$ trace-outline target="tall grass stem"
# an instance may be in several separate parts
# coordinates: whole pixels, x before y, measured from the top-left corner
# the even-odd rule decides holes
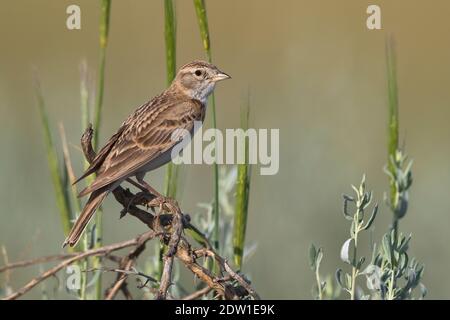
[[[394,38],[390,35],[386,40],[386,50],[387,72],[388,96],[388,110],[389,115],[388,128],[388,170],[393,177],[396,177],[395,166],[392,160],[395,159],[399,144],[399,119],[398,94],[396,70],[395,47]],[[394,179],[391,179],[390,186],[390,200],[391,204],[395,204],[397,202],[396,197],[397,191]],[[398,219],[394,213],[391,229],[397,233],[398,225]]]
[[[66,187],[67,181],[60,170],[60,166],[56,150],[51,131],[46,105],[37,75],[35,73],[34,82],[35,92],[40,115],[47,155],[47,160],[56,197],[57,206],[60,213],[60,217],[64,233],[66,236],[70,232],[71,226],[71,218],[72,220],[69,196]]]
[[[176,17],[174,4],[173,0],[164,0],[165,16],[165,36],[166,58],[167,84],[169,86],[175,77],[176,71]],[[172,162],[169,162],[166,171],[164,192],[166,196],[173,198],[176,197],[179,166],[175,166]]]
[[[209,62],[212,62],[212,57],[210,41],[210,36],[206,8],[204,0],[194,0],[194,4],[196,12],[201,36],[204,50]],[[219,173],[218,164],[215,162],[213,166],[214,182],[214,192],[213,213],[213,217],[214,225],[212,238],[214,249],[219,250],[220,229],[219,224]],[[212,128],[217,129],[216,114],[215,96],[213,92],[210,99],[211,100],[212,122]],[[215,138],[215,144],[217,141]],[[218,147],[216,144],[216,150]]]
[[[248,161],[249,151],[249,145],[248,138],[244,137],[244,142],[245,164],[238,164],[238,171],[236,185],[236,193],[235,212],[233,234],[233,241],[234,261],[238,269],[241,270],[242,268],[245,244],[246,229],[248,216],[248,210],[249,198],[250,184],[251,168]],[[248,100],[242,109],[241,116],[241,126],[243,130],[247,130],[249,125],[249,102]]]
[[[94,112],[94,132],[93,143],[95,150],[98,146],[98,140],[101,123],[104,89],[105,70],[106,58],[106,50],[108,42],[108,38],[111,6],[111,0],[101,0],[100,36],[99,40],[100,46],[100,56],[98,76],[97,99]],[[102,228],[102,210],[98,210],[96,215],[95,224],[95,228],[94,247],[100,247],[102,244]],[[98,301],[102,298],[102,279],[101,274],[99,274],[95,285],[95,297]],[[92,266],[95,269],[101,269],[101,259],[97,257],[93,257]]]

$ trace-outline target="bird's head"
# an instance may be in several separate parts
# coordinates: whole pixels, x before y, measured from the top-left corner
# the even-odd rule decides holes
[[[230,76],[220,70],[214,65],[210,63],[202,61],[195,61],[181,67],[178,72],[173,82],[173,83],[182,93],[187,95],[194,99],[199,100],[205,104],[208,97],[214,89],[216,82],[231,78]]]

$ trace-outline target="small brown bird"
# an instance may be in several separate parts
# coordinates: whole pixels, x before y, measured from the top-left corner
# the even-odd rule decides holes
[[[163,92],[138,108],[125,120],[117,131],[99,152],[87,170],[75,183],[94,173],[98,174],[93,183],[80,192],[79,197],[91,194],[81,213],[64,242],[63,247],[67,245],[74,246],[77,242],[93,215],[107,195],[116,188],[125,180],[135,176],[139,184],[158,197],[163,197],[143,180],[146,172],[153,170],[171,161],[171,151],[173,147],[182,141],[182,136],[175,139],[171,136],[175,131],[188,132],[193,135],[195,121],[204,121],[207,99],[214,89],[216,82],[231,77],[210,63],[199,61],[195,61],[181,67],[171,85]]]

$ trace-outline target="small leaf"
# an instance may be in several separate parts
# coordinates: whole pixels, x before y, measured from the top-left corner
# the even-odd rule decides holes
[[[373,223],[376,217],[378,210],[378,203],[374,208],[372,212],[372,214],[366,224],[362,229],[365,230],[369,229]]]
[[[411,239],[411,235],[410,235],[407,237],[402,239],[402,240],[398,249],[399,252],[402,253],[407,251],[408,249],[409,243]]]
[[[426,298],[425,297],[427,294],[427,290],[425,286],[421,283],[419,285],[420,292],[421,294],[420,299]]]
[[[392,262],[392,258],[391,243],[391,239],[390,234],[385,234],[382,241],[383,249],[387,261],[388,260],[391,264]]]
[[[342,261],[347,263],[350,264],[351,264],[350,255],[350,246],[351,244],[353,239],[352,238],[348,238],[344,243],[341,248],[340,257]]]
[[[352,188],[359,197],[359,189],[357,188],[353,185],[351,185]]]
[[[309,265],[312,271],[315,271],[316,269],[316,249],[314,245],[315,244],[311,244],[309,250]]]
[[[321,284],[321,288],[320,288],[322,292],[323,292],[326,287],[326,283],[327,285],[326,281],[322,281]]]
[[[407,252],[400,254],[399,261],[399,269],[402,273],[407,267],[409,258],[408,257]]]
[[[352,287],[352,276],[351,278],[350,274],[345,274],[346,280],[346,287],[349,289],[353,288]]]
[[[361,257],[356,266],[356,269],[360,270],[365,261],[365,257]]]
[[[342,269],[337,269],[335,275],[336,280],[341,289],[348,291],[348,289],[344,283],[343,278]]]
[[[320,266],[323,256],[323,250],[324,249],[320,248],[317,250],[316,259],[316,268],[318,269]]]
[[[361,274],[365,275],[367,280],[366,284],[369,290],[380,290],[381,274],[381,268],[375,265],[371,264],[366,267],[366,268]]]
[[[371,260],[371,264],[375,264],[375,262],[377,259],[378,255],[377,248],[377,244],[375,243],[373,243],[372,253]]]
[[[354,198],[351,197],[344,194],[343,197],[344,198],[343,205],[343,212],[345,219],[349,220],[349,221],[353,220],[353,218],[351,214],[349,214],[348,209],[348,204],[349,202],[353,202],[355,201]]]

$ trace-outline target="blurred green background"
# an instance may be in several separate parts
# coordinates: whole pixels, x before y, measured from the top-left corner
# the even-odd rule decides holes
[[[239,127],[240,107],[246,98],[248,87],[251,92],[251,125],[256,128],[280,128],[280,172],[274,176],[260,176],[257,169],[253,171],[247,243],[258,242],[258,249],[243,270],[251,276],[255,287],[264,298],[311,298],[310,289],[315,280],[308,266],[307,253],[311,242],[324,247],[325,253],[322,274],[331,273],[343,265],[339,260],[339,248],[348,236],[348,224],[341,215],[341,194],[351,192],[350,184],[357,184],[364,172],[377,202],[381,203],[389,181],[381,169],[386,162],[387,92],[384,43],[387,32],[392,32],[397,40],[397,62],[400,105],[400,132],[408,153],[414,160],[410,210],[400,224],[401,231],[414,234],[410,250],[425,266],[424,283],[429,291],[428,298],[450,298],[449,201],[450,179],[449,145],[450,89],[450,25],[448,21],[450,2],[443,0],[416,0],[376,1],[382,10],[382,31],[369,31],[366,27],[366,7],[374,1],[355,0],[261,1],[207,1],[214,62],[234,79],[221,83],[216,90],[218,125],[221,129]],[[79,64],[85,58],[91,70],[97,70],[99,5],[95,0],[2,1],[0,12],[0,204],[0,244],[6,246],[11,261],[61,252],[63,236],[47,165],[41,126],[32,85],[32,68],[37,67],[56,137],[58,121],[64,123],[70,144],[78,145],[80,133]],[[107,55],[103,124],[100,141],[104,142],[132,110],[164,89],[166,82],[163,28],[163,1],[112,1],[110,39]],[[177,1],[177,59],[179,65],[204,56],[192,1]],[[196,204],[212,200],[212,168],[206,165],[192,165],[185,168],[180,202],[183,208],[193,214],[202,211]],[[105,243],[127,239],[146,229],[133,218],[118,219],[120,208],[111,198],[105,204],[104,235]],[[81,5],[82,30],[66,30],[66,7],[70,4]],[[38,267],[13,271],[11,283],[16,289],[39,271]],[[379,237],[389,226],[391,215],[383,204],[375,225],[375,236]],[[147,175],[147,180],[161,190],[163,185],[164,168]],[[80,152],[72,148],[77,176],[82,172]],[[39,298],[39,289],[34,289],[28,298]]]

